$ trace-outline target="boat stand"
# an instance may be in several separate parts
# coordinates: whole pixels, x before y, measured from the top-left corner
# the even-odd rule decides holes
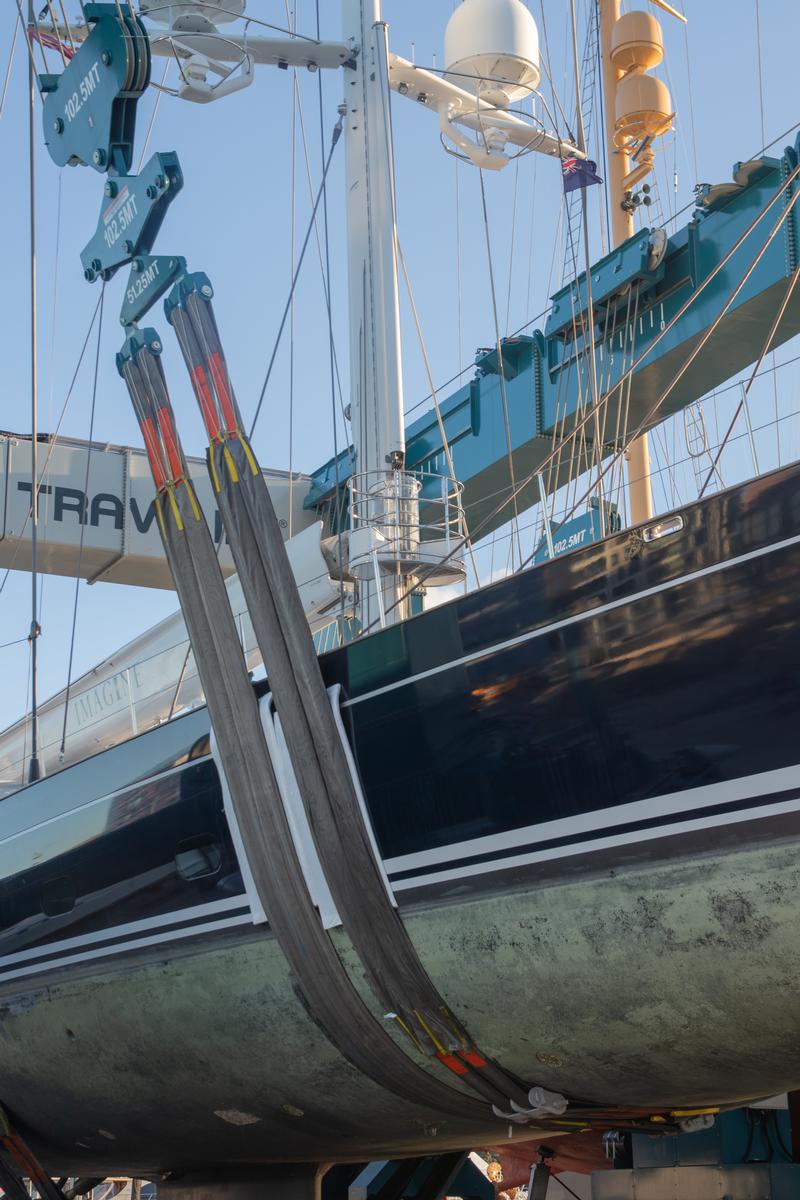
[[[792,1119],[793,1107],[790,1100],[790,1111],[764,1108],[748,1108],[722,1114],[711,1128],[674,1137],[657,1137],[635,1133],[630,1140],[629,1153],[620,1155],[617,1161],[622,1169],[594,1173],[592,1177],[592,1200],[796,1200],[800,1193],[800,1142]]]

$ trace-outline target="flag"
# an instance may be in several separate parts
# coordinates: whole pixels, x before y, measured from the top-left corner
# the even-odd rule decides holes
[[[28,33],[31,40],[39,42],[41,46],[52,49],[59,50],[67,60],[71,60],[76,52],[71,46],[61,41],[60,36],[56,33],[51,33],[45,30],[41,30],[33,26],[28,26]]]
[[[573,157],[562,160],[562,176],[565,193],[603,182],[597,173],[596,163],[590,160],[583,160]]]

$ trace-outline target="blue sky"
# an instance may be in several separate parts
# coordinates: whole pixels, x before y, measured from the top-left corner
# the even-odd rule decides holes
[[[162,98],[149,149],[178,150],[186,182],[162,229],[157,249],[183,254],[215,282],[216,311],[243,411],[252,413],[288,291],[291,270],[293,97],[291,74],[260,67],[252,88],[207,107]],[[658,201],[663,218],[690,201],[696,177],[713,183],[730,178],[730,166],[760,149],[767,142],[800,120],[795,67],[800,17],[798,0],[760,0],[762,84],[760,93],[755,0],[685,0],[689,31],[664,14],[668,73],[679,118],[677,132],[664,142]],[[477,173],[443,153],[434,117],[396,97],[393,107],[400,234],[435,380],[445,381],[495,338]],[[40,430],[53,430],[99,293],[83,281],[78,253],[95,229],[103,179],[89,169],[57,169],[37,139],[39,270]],[[554,249],[561,187],[555,164],[530,154],[515,168],[486,176],[501,332],[513,331],[541,311],[560,280],[561,248]],[[0,372],[1,428],[24,433],[29,430],[26,72],[24,46],[19,43],[0,131],[4,186],[0,198],[4,238]],[[295,319],[292,466],[311,470],[331,454],[333,445],[325,315],[316,250],[312,242],[298,292]],[[172,592],[80,585],[75,671],[81,671],[176,607]],[[139,445],[139,432],[114,365],[124,271],[109,285],[100,355],[95,438]],[[442,34],[454,0],[384,0],[392,49],[423,64],[442,63]],[[46,697],[65,683],[74,582],[52,576],[43,581],[39,695]],[[281,348],[254,443],[264,466],[289,466],[290,351],[287,339]],[[337,347],[346,385],[346,273],[343,202],[343,152],[338,150],[329,186],[333,294]],[[567,50],[568,5],[562,0],[543,0],[553,75],[567,112],[574,108]],[[26,706],[28,651],[25,645],[1,650],[0,728],[22,714]],[[165,364],[188,453],[202,453],[204,442],[176,345],[166,336]],[[24,637],[29,627],[30,576],[12,571],[0,595],[0,643]],[[62,432],[80,438],[88,435],[94,352],[93,345],[64,418]],[[429,391],[408,305],[404,300],[405,389],[408,408]],[[320,157],[316,78],[302,71],[298,78],[315,187]],[[302,139],[296,122],[296,226],[298,242],[306,228],[310,206]],[[330,137],[343,84],[331,72],[324,77],[324,140]],[[15,23],[16,5],[6,2],[0,15],[0,69],[5,70]],[[287,20],[284,0],[249,0],[249,14],[280,24]],[[779,404],[786,413],[800,406],[794,369],[781,371]],[[295,0],[297,29],[314,32],[313,0]],[[338,3],[323,0],[323,36],[338,37]],[[155,97],[152,91],[139,105],[137,148],[141,148]],[[784,454],[798,455],[797,431],[785,424]],[[771,384],[753,399],[774,405]],[[540,1],[530,3],[542,33]],[[798,352],[790,343],[778,360]]]

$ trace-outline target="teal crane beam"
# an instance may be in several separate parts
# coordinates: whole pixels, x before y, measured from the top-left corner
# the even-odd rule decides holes
[[[668,238],[659,230],[644,229],[591,267],[595,327],[589,332],[585,273],[555,294],[544,330],[505,339],[501,345],[514,476],[519,488],[518,509],[532,506],[540,499],[538,472],[550,492],[596,459],[596,423],[586,418],[590,389],[587,383],[588,350],[593,346],[604,396],[600,426],[603,457],[621,449],[626,429],[651,428],[757,361],[797,264],[800,204],[795,204],[800,137],[780,158],[762,158],[734,165],[732,182],[698,189],[697,207],[688,223]],[[462,483],[470,528],[483,536],[507,522],[512,514],[508,504],[496,511],[512,490],[511,473],[503,410],[503,390],[497,349],[478,354],[475,377],[439,405],[457,479]],[[407,426],[407,469],[449,473],[437,414],[430,410]],[[316,470],[306,505],[324,512],[335,498],[337,476],[343,485],[354,469],[351,449]],[[771,345],[776,348],[800,331],[800,297],[791,298]],[[685,363],[714,329],[689,366]],[[572,434],[582,421],[581,438]]]

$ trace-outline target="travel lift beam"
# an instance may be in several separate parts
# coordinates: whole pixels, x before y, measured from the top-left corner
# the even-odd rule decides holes
[[[779,158],[758,159],[734,166],[733,183],[700,188],[697,208],[688,224],[668,239],[660,230],[644,229],[591,267],[595,327],[592,335],[605,395],[603,455],[619,450],[615,430],[650,429],[755,362],[764,347],[798,261],[800,242],[799,168],[800,139]],[[545,330],[507,338],[501,343],[515,481],[521,486],[516,507],[526,509],[540,501],[538,472],[549,491],[566,482],[574,428],[586,415],[587,383],[584,352],[588,339],[586,281],[584,273],[554,295]],[[478,354],[476,377],[439,404],[442,422],[472,535],[482,537],[509,521],[513,509],[496,507],[511,491],[498,354],[493,350]],[[406,426],[406,464],[409,471],[448,470],[438,417],[430,410]],[[305,506],[323,512],[354,471],[352,447],[314,471]],[[800,332],[800,291],[791,297],[771,344],[773,350]],[[584,467],[594,460],[592,420],[581,431],[589,447]]]

